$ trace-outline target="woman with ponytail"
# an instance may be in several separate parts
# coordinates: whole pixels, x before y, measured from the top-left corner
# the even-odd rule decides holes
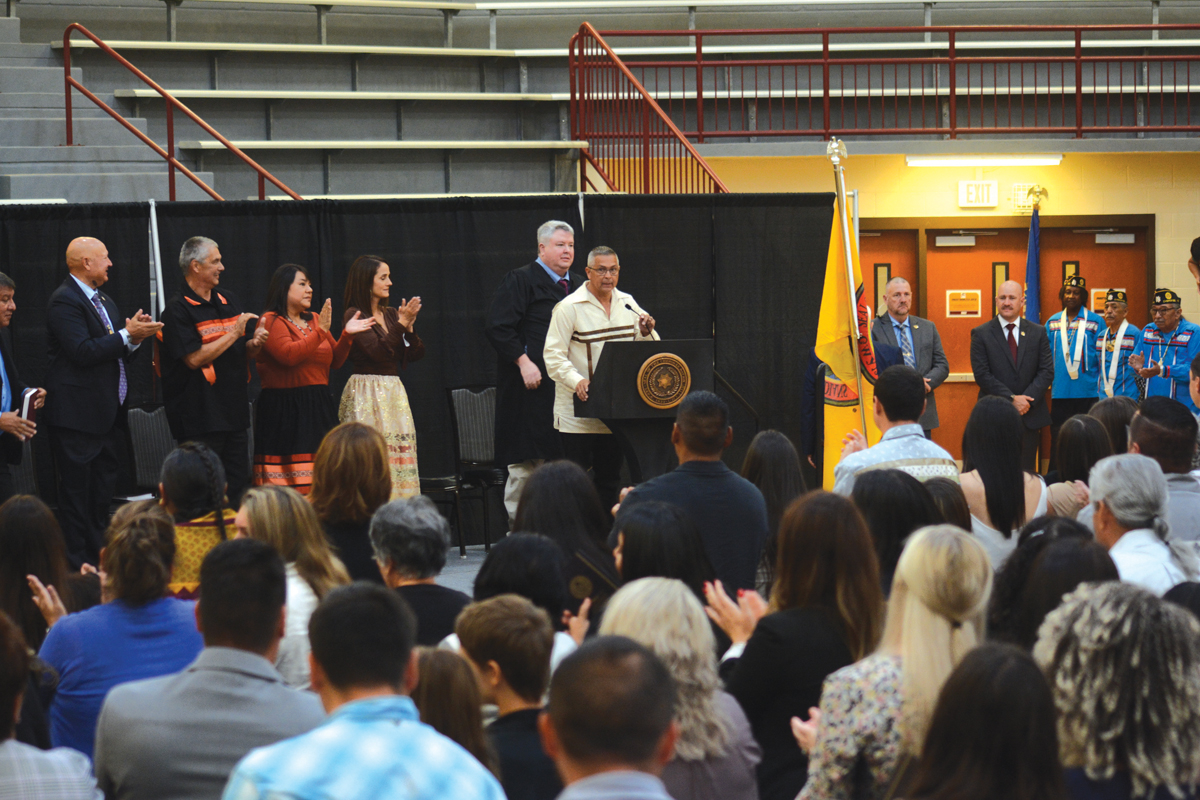
[[[825,683],[819,709],[813,709],[808,723],[793,718],[793,729],[802,748],[810,751],[808,780],[797,800],[858,797],[889,798],[904,796],[904,785],[915,769],[940,689],[961,658],[984,638],[986,611],[992,583],[992,568],[987,552],[972,536],[956,526],[942,524],[920,529],[907,541],[897,566],[880,648],[871,656],[831,674]]]
[[[200,565],[210,550],[233,533],[235,511],[225,507],[226,479],[223,465],[216,453],[204,444],[187,442],[171,452],[164,461],[160,474],[159,492],[161,506],[174,519],[176,552],[169,588],[171,595],[181,599],[195,599],[198,593]]]
[[[54,620],[38,656],[59,674],[59,684],[50,709],[51,738],[53,745],[70,747],[92,757],[95,726],[106,694],[116,684],[178,672],[187,667],[199,654],[204,644],[196,626],[194,603],[166,596],[176,551],[172,520],[156,507],[142,513],[122,515],[109,528],[101,558],[104,604]]]

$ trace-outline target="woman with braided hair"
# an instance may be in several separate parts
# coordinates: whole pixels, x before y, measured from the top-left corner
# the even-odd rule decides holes
[[[1200,766],[1200,623],[1187,611],[1128,583],[1083,584],[1046,617],[1032,654],[1049,679],[1058,719],[1059,746],[1069,793],[1076,800],[1102,800],[1196,798]]]
[[[921,528],[907,540],[897,565],[880,648],[873,654],[830,675],[825,682],[819,709],[812,709],[808,723],[793,717],[793,729],[800,746],[811,753],[807,781],[797,800],[901,797],[913,773],[941,687],[963,656],[984,639],[985,617],[994,574],[987,551],[974,537],[957,526],[945,524]]]
[[[226,488],[225,471],[219,456],[203,443],[186,442],[171,452],[164,461],[160,474],[159,493],[161,506],[175,521],[176,553],[169,590],[172,595],[181,599],[195,599],[198,593],[200,565],[210,550],[233,533],[235,511],[226,507],[225,500]]]

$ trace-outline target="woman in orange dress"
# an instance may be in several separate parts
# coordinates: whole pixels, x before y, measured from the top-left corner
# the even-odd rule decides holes
[[[306,495],[311,485],[315,453],[324,435],[338,423],[328,385],[329,369],[341,366],[349,353],[354,337],[376,324],[375,320],[356,314],[344,324],[341,337],[335,340],[329,330],[332,311],[328,298],[319,314],[310,313],[313,294],[308,274],[303,266],[285,263],[273,274],[268,291],[266,309],[260,322],[268,331],[267,340],[256,359],[262,390],[256,402],[253,484],[289,486]]]
[[[392,284],[389,265],[378,257],[368,255],[357,258],[351,265],[345,288],[345,317],[347,321],[361,314],[369,314],[376,324],[371,330],[355,338],[349,356],[355,371],[344,389],[339,409],[340,422],[361,422],[378,430],[386,441],[392,484],[391,499],[416,496],[420,493],[415,428],[406,390],[399,376],[402,369],[425,354],[424,344],[412,329],[421,307],[420,297],[413,297],[394,309],[389,306],[389,297]]]

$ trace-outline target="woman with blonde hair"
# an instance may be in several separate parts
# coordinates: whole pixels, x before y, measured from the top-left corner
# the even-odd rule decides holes
[[[901,797],[922,746],[940,690],[960,659],[984,638],[986,611],[994,575],[985,547],[959,527],[946,524],[921,528],[910,537],[898,562],[880,648],[873,655],[831,674],[810,722],[792,721],[801,748],[811,749],[808,780],[797,800],[861,797]]]
[[[675,715],[680,729],[674,757],[665,767],[661,777],[673,800],[758,800],[755,769],[762,756],[744,712],[733,696],[721,690],[715,663],[713,632],[698,598],[682,581],[652,576],[626,584],[609,600],[599,631],[600,635],[619,635],[629,637],[649,648],[663,661],[679,688]]]
[[[245,493],[235,521],[239,536],[251,537],[272,545],[284,560],[287,574],[287,607],[285,635],[281,642],[275,665],[290,686],[308,688],[310,681],[308,659],[308,620],[317,605],[332,588],[351,582],[346,569],[330,548],[312,505],[297,490],[280,486],[251,487]]]
[[[353,580],[368,580],[380,583],[382,579],[374,558],[369,533],[372,516],[387,501],[392,492],[392,478],[388,464],[387,446],[383,436],[371,426],[356,422],[346,422],[337,426],[325,436],[315,456],[312,488],[309,497],[328,539]]]

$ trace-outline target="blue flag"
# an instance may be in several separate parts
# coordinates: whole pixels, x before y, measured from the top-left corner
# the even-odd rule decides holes
[[[1025,317],[1036,324],[1041,324],[1040,317],[1040,229],[1038,209],[1035,207],[1032,214],[1027,250],[1027,258],[1025,278],[1026,284],[1026,298]]]

